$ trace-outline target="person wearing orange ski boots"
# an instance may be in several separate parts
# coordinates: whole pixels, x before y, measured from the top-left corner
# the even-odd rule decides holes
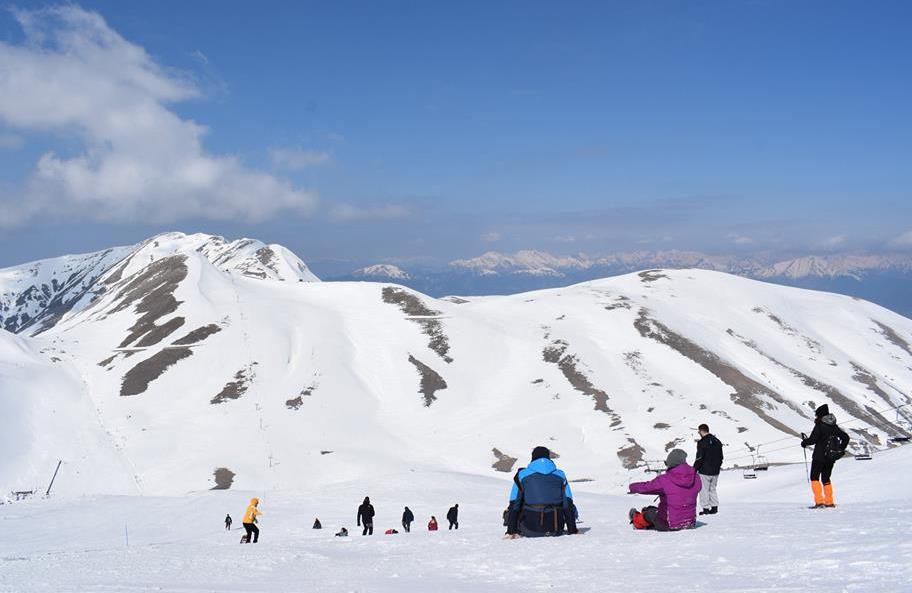
[[[836,461],[842,457],[850,440],[849,436],[837,425],[835,416],[829,412],[828,405],[824,404],[817,408],[815,412],[815,424],[810,436],[802,434],[801,447],[814,446],[810,474],[811,486],[815,502],[811,509],[835,508],[831,475]]]

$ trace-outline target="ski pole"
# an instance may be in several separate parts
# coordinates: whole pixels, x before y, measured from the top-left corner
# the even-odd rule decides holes
[[[802,447],[804,458],[804,462],[806,470],[806,472],[805,472],[808,483],[810,483],[810,477],[807,458],[807,453],[806,449],[803,445]]]

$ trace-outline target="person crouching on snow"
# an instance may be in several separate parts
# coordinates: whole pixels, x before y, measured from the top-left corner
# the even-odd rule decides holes
[[[686,463],[687,453],[680,449],[673,449],[668,455],[665,463],[668,469],[665,473],[648,482],[638,482],[630,484],[628,492],[637,494],[658,495],[660,500],[658,507],[648,506],[639,511],[633,507],[630,511],[629,518],[635,529],[653,529],[659,531],[675,531],[694,527],[696,522],[696,512],[697,500],[702,484],[695,469]]]
[[[511,538],[521,536],[532,537],[561,535],[565,529],[567,533],[574,534],[578,533],[575,521],[575,510],[572,493],[567,479],[563,471],[559,470],[550,458],[550,452],[546,447],[538,446],[533,450],[531,464],[516,473],[510,496],[509,512],[507,520],[507,536]]]

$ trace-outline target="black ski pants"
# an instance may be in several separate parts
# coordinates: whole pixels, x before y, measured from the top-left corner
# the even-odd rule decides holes
[[[363,530],[362,535],[372,535],[373,533],[373,522],[371,521],[363,521]]]
[[[449,530],[455,529],[458,530],[459,526],[458,521],[449,520]]]
[[[247,543],[258,543],[259,529],[255,524],[251,523],[243,523],[243,526],[246,531],[247,539]]]
[[[409,522],[403,521],[402,523],[403,529],[404,529],[406,533],[410,532],[410,527],[411,523]]]
[[[813,460],[811,464],[810,475],[811,481],[821,481],[824,485],[829,484],[832,472],[835,462],[823,460]]]

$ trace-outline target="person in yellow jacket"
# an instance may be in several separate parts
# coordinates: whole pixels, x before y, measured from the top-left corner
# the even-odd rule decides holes
[[[251,535],[253,536],[252,543],[258,543],[259,529],[255,524],[258,516],[264,514],[258,510],[259,498],[252,498],[243,517],[243,526],[246,531],[246,543],[251,543]]]

